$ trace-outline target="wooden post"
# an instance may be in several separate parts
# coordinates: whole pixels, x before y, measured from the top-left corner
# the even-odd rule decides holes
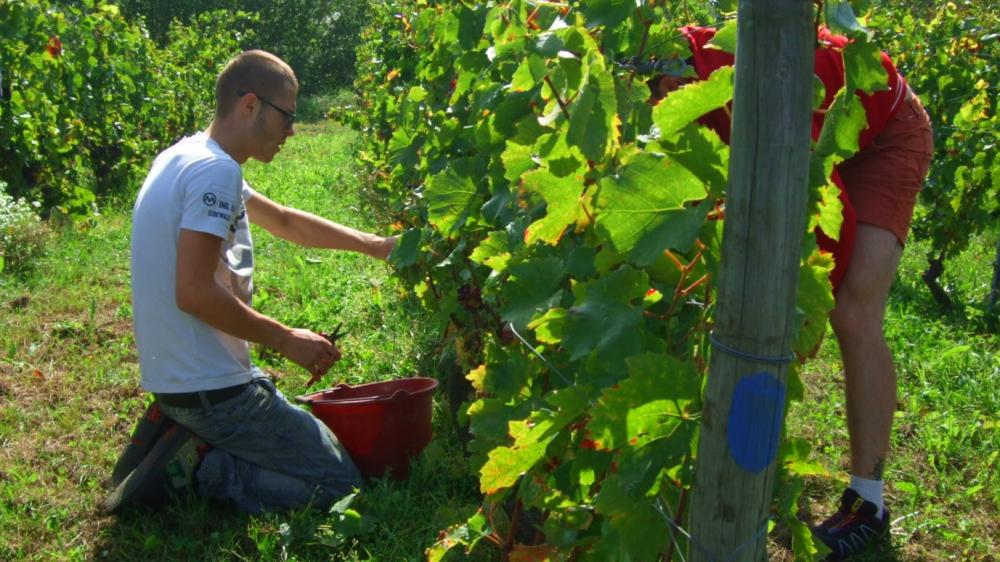
[[[795,329],[795,298],[802,242],[805,235],[815,32],[812,26],[813,4],[811,0],[740,0],[730,167],[712,356],[703,412],[690,526],[692,538],[688,559],[698,562],[766,561],[766,534],[775,470],[775,461],[784,419],[785,384]]]

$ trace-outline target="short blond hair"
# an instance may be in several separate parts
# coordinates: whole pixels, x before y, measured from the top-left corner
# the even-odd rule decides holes
[[[229,61],[219,75],[216,82],[216,117],[224,117],[231,112],[239,96],[237,92],[252,92],[269,99],[278,97],[290,88],[297,93],[299,84],[291,67],[277,56],[262,50],[249,50],[238,55]]]

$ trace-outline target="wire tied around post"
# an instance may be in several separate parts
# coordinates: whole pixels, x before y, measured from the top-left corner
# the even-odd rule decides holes
[[[709,339],[715,349],[737,358],[749,361],[774,365],[783,365],[795,361],[796,357],[792,351],[787,354],[779,357],[766,356],[749,353],[739,350],[720,341],[712,330],[709,334]]]

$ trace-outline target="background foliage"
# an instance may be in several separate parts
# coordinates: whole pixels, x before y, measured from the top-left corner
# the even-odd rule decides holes
[[[275,53],[291,65],[300,80],[302,95],[327,93],[350,84],[354,76],[354,49],[361,30],[368,21],[369,0],[139,0],[121,0],[120,4],[125,14],[131,18],[142,16],[151,36],[161,45],[168,44],[170,24],[175,21],[188,26],[197,26],[197,16],[205,12],[220,10],[234,12],[243,11],[254,15],[255,19],[247,27],[252,33],[245,34],[240,41],[241,49],[260,48]]]
[[[967,248],[971,238],[1000,221],[1000,162],[997,158],[1000,126],[997,115],[997,93],[1000,88],[1000,18],[995,3],[965,0],[956,2],[882,2],[872,11],[869,23],[876,35],[875,41],[893,55],[895,63],[921,98],[932,119],[935,144],[934,161],[914,219],[914,237],[931,243],[925,280],[937,300],[944,305],[951,304],[953,288],[939,285],[938,280],[948,261]],[[986,294],[958,295],[959,303],[981,302]]]
[[[242,36],[232,32],[232,16],[219,12],[203,14],[192,27],[174,26],[168,30],[166,47],[155,46],[141,27],[126,20],[115,5],[88,0],[68,6],[46,0],[13,0],[0,4],[0,136],[0,176],[13,196],[40,202],[42,210],[83,217],[93,212],[98,196],[129,196],[145,172],[150,156],[207,121],[214,106],[213,84],[221,65],[237,51]]]

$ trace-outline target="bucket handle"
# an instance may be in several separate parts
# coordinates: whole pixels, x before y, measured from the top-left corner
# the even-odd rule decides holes
[[[372,396],[352,398],[323,400],[315,398],[311,398],[305,395],[295,397],[295,401],[301,404],[311,405],[315,403],[326,402],[335,402],[339,404],[369,403],[374,402],[394,402],[402,400],[414,395],[406,389],[398,389],[391,394],[384,394]],[[332,388],[333,391],[352,388],[347,383],[341,383]]]
[[[309,405],[319,401],[314,398],[310,398],[309,395],[301,395],[294,398],[297,403],[302,404]],[[346,383],[341,382],[337,384],[332,390],[335,391],[345,389],[349,389],[352,387]]]

